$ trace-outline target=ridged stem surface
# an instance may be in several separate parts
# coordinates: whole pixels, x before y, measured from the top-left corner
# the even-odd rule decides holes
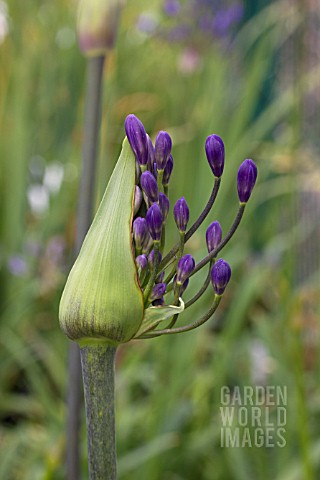
[[[89,476],[89,480],[116,480],[117,475],[116,454],[115,417],[115,392],[114,381],[115,359],[116,347],[105,344],[96,344],[80,347],[83,380],[86,412],[86,416],[88,439],[88,454]]]

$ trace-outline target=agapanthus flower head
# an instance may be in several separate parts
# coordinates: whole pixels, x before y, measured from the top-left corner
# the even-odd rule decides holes
[[[210,167],[215,177],[221,177],[224,167],[225,153],[224,144],[222,140],[218,135],[213,134],[206,138],[205,148],[207,159]]]
[[[164,193],[160,192],[159,195],[159,204],[162,214],[163,218],[163,222],[165,223],[167,218],[170,206],[169,200],[167,196]]]
[[[146,171],[141,174],[140,181],[141,186],[143,190],[151,202],[157,202],[159,198],[159,192],[156,179],[154,177],[149,171]]]
[[[172,155],[169,155],[167,162],[164,169],[162,182],[163,184],[163,186],[168,186],[169,182],[173,169],[174,163]]]
[[[209,253],[215,249],[219,244],[221,242],[222,236],[222,229],[220,223],[217,221],[215,221],[211,223],[207,229],[206,234],[206,240],[207,248]]]
[[[131,147],[136,157],[137,162],[141,165],[146,165],[148,161],[148,144],[146,132],[144,127],[141,121],[134,114],[130,114],[126,117],[125,124],[125,129],[128,140]]]
[[[183,285],[186,280],[193,271],[195,267],[195,261],[193,257],[189,254],[185,254],[187,255],[182,256],[179,261],[177,266],[176,275],[176,281],[177,285]]]
[[[158,204],[154,203],[148,210],[146,216],[146,220],[149,232],[151,236],[154,241],[160,241],[161,237],[163,219],[162,215],[161,210]]]
[[[245,203],[249,200],[251,194],[256,181],[257,175],[257,168],[254,162],[250,159],[246,159],[240,166],[238,171],[237,182],[238,194],[240,202]]]
[[[257,170],[253,160],[245,160],[238,170],[239,211],[223,241],[221,227],[218,221],[211,222],[206,232],[208,254],[196,265],[193,256],[184,253],[185,245],[204,221],[210,212],[220,187],[224,158],[223,141],[215,134],[206,140],[206,154],[215,177],[210,196],[197,220],[187,229],[189,218],[189,208],[184,197],[177,200],[173,209],[173,215],[180,234],[177,242],[162,259],[162,254],[166,249],[166,219],[169,211],[168,184],[173,167],[170,136],[165,132],[159,132],[155,150],[140,121],[133,114],[126,118],[126,130],[128,138],[124,140],[122,151],[92,225],[85,239],[77,260],[69,276],[60,305],[60,324],[65,333],[72,339],[80,342],[84,339],[93,338],[93,342],[104,339],[114,345],[126,342],[133,338],[147,338],[169,333],[178,333],[198,327],[214,314],[231,275],[230,265],[222,259],[214,263],[216,255],[231,238],[239,225],[257,176]],[[210,283],[208,275],[201,289],[185,302],[181,298],[194,274],[213,262],[210,277],[216,295],[208,312],[192,324],[174,328],[179,314],[199,299]],[[160,324],[164,325],[163,320],[169,320],[162,331]]]
[[[186,201],[184,197],[183,197],[178,200],[177,201],[174,206],[174,218],[177,226],[180,232],[185,232],[186,230],[189,219],[189,208]]]
[[[141,217],[137,217],[133,222],[133,227],[132,225],[133,232],[133,236],[135,243],[136,248],[141,251],[144,242],[146,238],[148,231],[147,223],[145,219]]]
[[[211,280],[214,290],[217,295],[222,295],[224,292],[226,287],[230,280],[231,276],[231,269],[229,264],[223,259],[219,259],[213,266],[211,270]]]
[[[168,159],[171,152],[172,145],[172,141],[170,136],[167,132],[163,131],[160,131],[157,136],[156,138],[155,145],[155,157],[158,171],[159,170],[164,170],[165,167]]]

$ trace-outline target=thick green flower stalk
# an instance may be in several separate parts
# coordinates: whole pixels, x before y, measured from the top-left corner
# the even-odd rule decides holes
[[[221,227],[218,221],[211,222],[206,233],[208,255],[197,264],[191,255],[184,253],[185,245],[210,212],[219,190],[225,157],[223,140],[216,135],[209,135],[205,147],[207,159],[214,176],[213,188],[205,208],[195,223],[188,230],[189,208],[184,196],[177,200],[172,211],[177,226],[179,241],[165,254],[165,226],[170,207],[168,188],[173,166],[171,151],[172,142],[168,132],[159,132],[154,147],[139,119],[130,114],[125,121],[126,138],[123,143],[122,151],[96,215],[84,241],[78,257],[69,275],[60,303],[60,325],[65,334],[80,345],[85,393],[89,449],[89,471],[91,480],[112,480],[116,478],[115,428],[114,411],[114,357],[117,345],[135,339],[144,339],[189,331],[207,322],[215,312],[231,276],[231,269],[228,263],[221,258],[217,260],[218,254],[231,238],[239,225],[257,177],[257,168],[252,160],[246,160],[239,166],[237,182],[239,201],[239,210],[229,232],[223,237]],[[211,280],[213,289],[212,304],[202,317],[188,325],[176,326],[180,314],[198,300],[209,286]],[[209,268],[203,285],[199,291],[184,303],[183,299],[193,275],[201,270],[207,263]]]

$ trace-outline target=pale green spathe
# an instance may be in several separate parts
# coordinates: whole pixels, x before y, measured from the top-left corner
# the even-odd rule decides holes
[[[78,257],[70,273],[61,299],[59,312],[60,326],[68,337],[81,343],[100,341],[105,341],[114,345],[130,340],[140,328],[144,313],[143,296],[139,286],[135,260],[132,248],[131,227],[132,222],[135,181],[135,158],[127,140],[125,139],[120,157],[114,170],[96,215],[85,239]]]

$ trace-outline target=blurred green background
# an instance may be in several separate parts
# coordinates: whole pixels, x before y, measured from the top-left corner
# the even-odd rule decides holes
[[[98,203],[119,152],[124,133],[123,122],[128,113],[139,115],[153,139],[158,129],[167,129],[173,138],[175,166],[170,189],[171,204],[183,194],[187,199],[193,220],[197,218],[209,196],[213,179],[204,155],[204,141],[210,133],[218,133],[226,144],[226,165],[219,196],[210,218],[189,243],[187,250],[199,261],[205,254],[204,229],[217,218],[226,232],[237,212],[236,171],[243,158],[254,158],[259,168],[258,181],[239,230],[222,255],[232,265],[233,277],[217,314],[218,329],[209,324],[185,335],[129,343],[119,349],[117,359],[117,435],[120,480],[248,480],[312,480],[320,477],[319,296],[320,195],[319,140],[320,8],[316,1],[244,1],[237,19],[216,36],[208,33],[207,26],[197,24],[197,15],[184,18],[169,8],[178,2],[137,1],[124,6],[117,46],[106,59],[97,198]],[[0,1],[0,304],[0,480],[64,480],[67,356],[68,342],[58,327],[58,304],[72,258],[82,137],[85,61],[77,47],[75,31],[76,0],[27,0],[23,2]],[[280,385],[288,388],[287,419],[284,448],[222,448],[220,444],[220,387],[225,386]],[[182,317],[186,321],[197,318],[210,302],[210,291]],[[198,3],[217,15],[227,7],[213,0]],[[82,478],[87,478],[85,429],[82,427]],[[169,222],[169,244],[177,239],[172,218]],[[194,276],[189,293],[200,287],[202,275]]]

